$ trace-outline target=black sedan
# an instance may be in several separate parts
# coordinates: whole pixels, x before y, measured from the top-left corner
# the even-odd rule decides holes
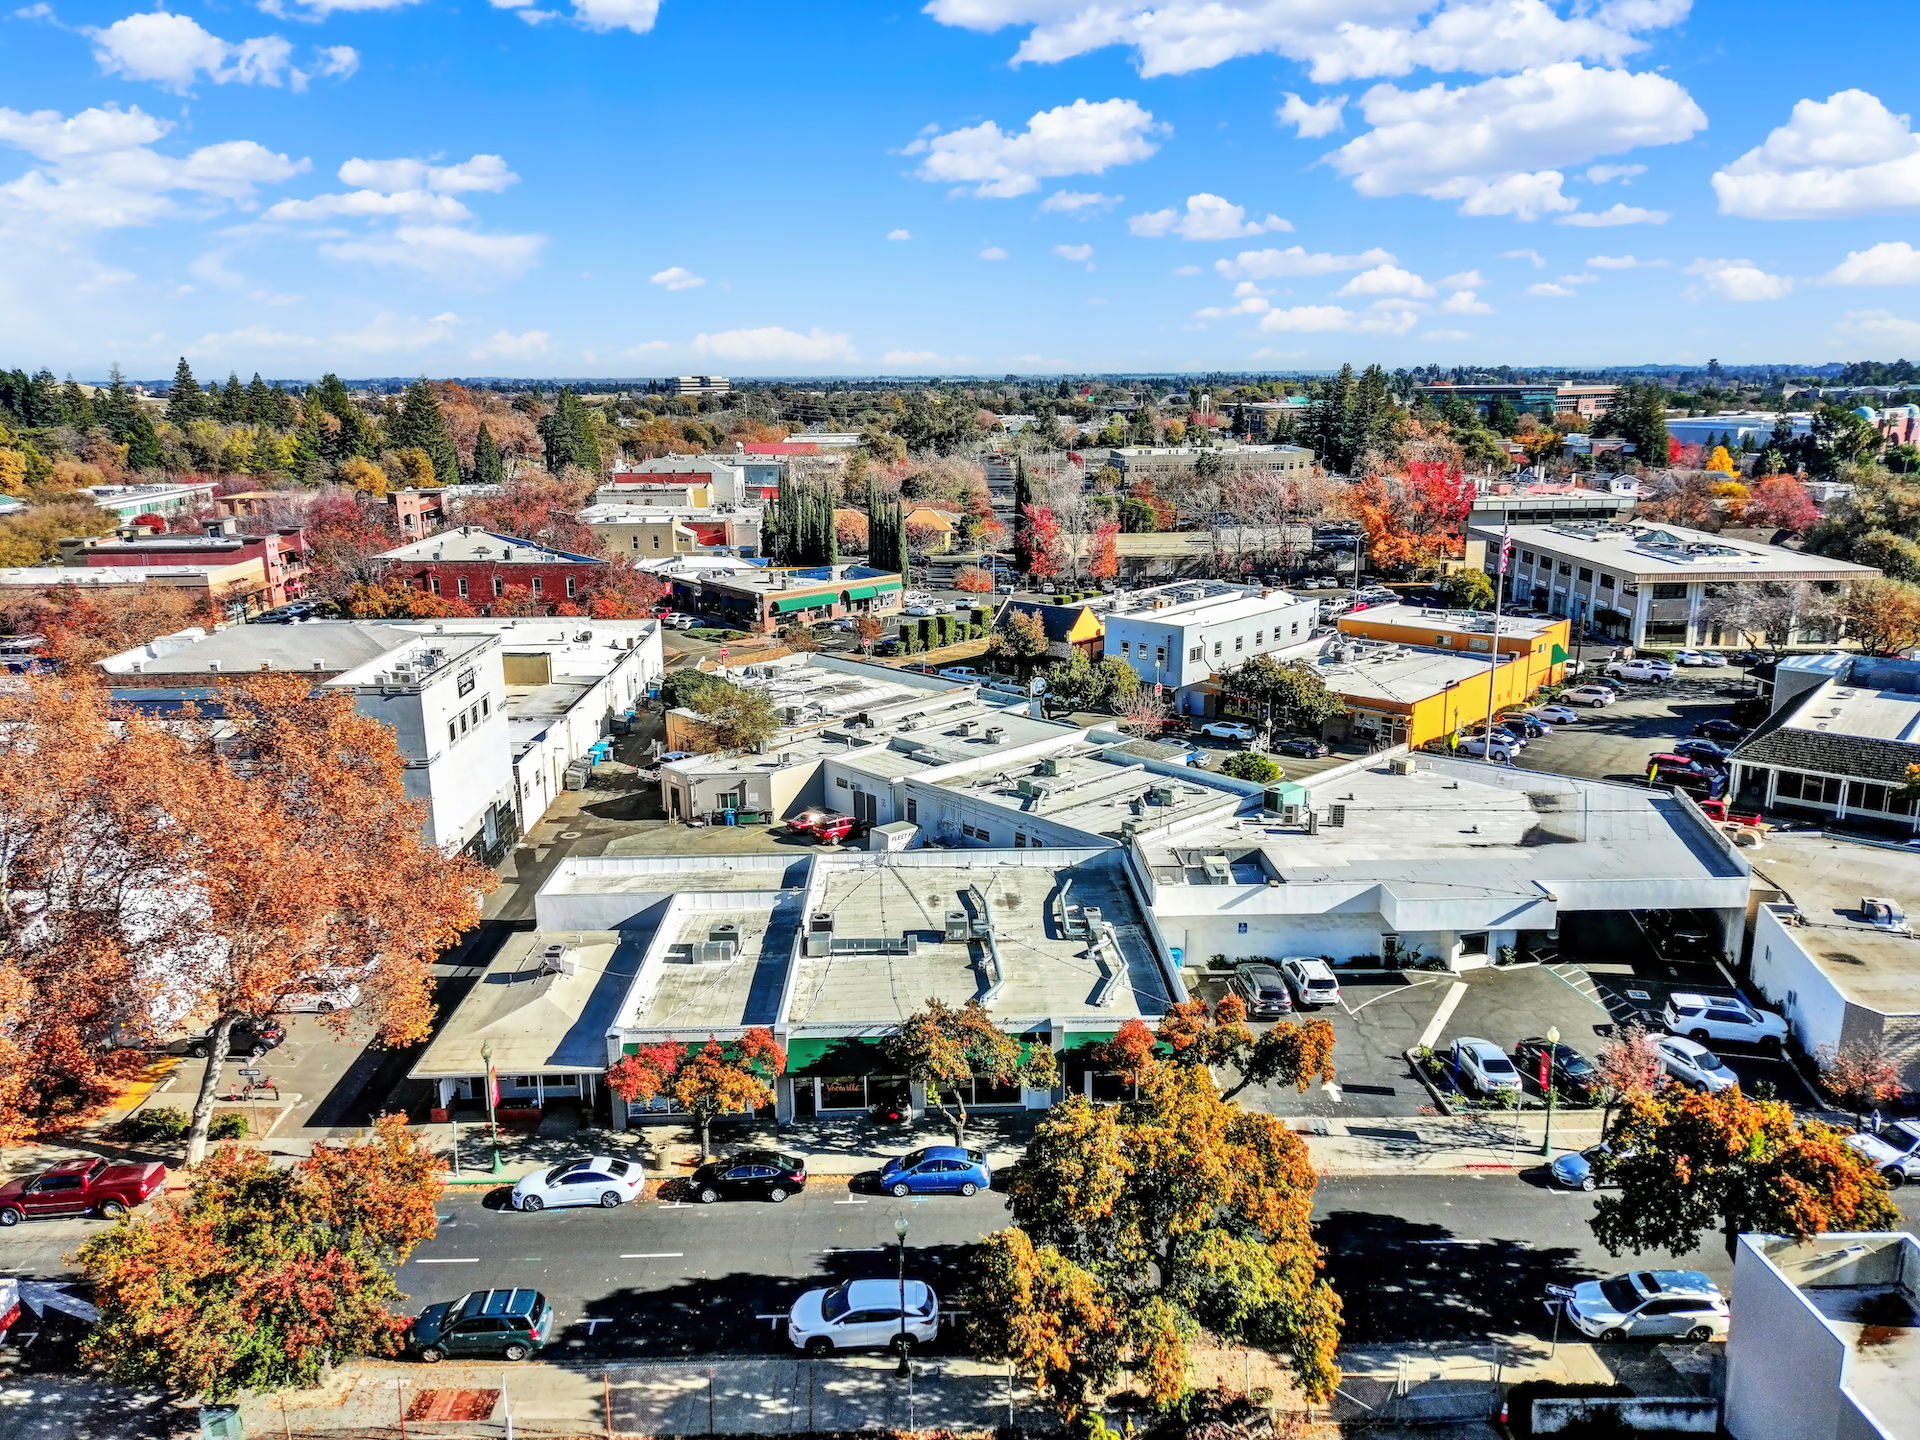
[[[1729,761],[1731,752],[1726,748],[1710,740],[1690,740],[1679,741],[1673,747],[1673,753],[1679,754],[1698,764],[1705,764],[1724,769]]]
[[[283,1027],[270,1022],[240,1020],[234,1023],[229,1031],[228,1052],[230,1058],[259,1057],[278,1047],[284,1041],[286,1033]],[[211,1047],[212,1026],[172,1042],[164,1048],[167,1052],[197,1058],[207,1057]]]
[[[1748,729],[1725,719],[1710,719],[1696,724],[1691,732],[1694,736],[1730,745],[1738,743],[1750,733]]]
[[[1330,753],[1328,746],[1316,740],[1299,736],[1287,736],[1276,741],[1271,748],[1273,753],[1295,757],[1316,759],[1325,757]]]
[[[1532,1038],[1521,1041],[1512,1048],[1513,1063],[1525,1081],[1539,1089],[1544,1061],[1548,1064],[1547,1074],[1551,1084],[1565,1100],[1582,1105],[1592,1103],[1600,1092],[1601,1074],[1588,1058],[1565,1044],[1551,1045],[1545,1038]]]
[[[764,1150],[746,1150],[724,1159],[717,1159],[700,1166],[690,1178],[692,1196],[703,1204],[712,1204],[723,1198],[738,1199],[758,1199],[779,1203],[803,1189],[807,1179],[805,1158]]]

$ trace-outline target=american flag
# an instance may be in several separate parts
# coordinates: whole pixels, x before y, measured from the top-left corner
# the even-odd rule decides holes
[[[1509,524],[1503,528],[1503,538],[1500,556],[1499,574],[1504,576],[1507,571],[1512,549],[1512,543]]]

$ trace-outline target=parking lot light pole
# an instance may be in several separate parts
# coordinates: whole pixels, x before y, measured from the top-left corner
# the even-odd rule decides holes
[[[1560,1036],[1556,1026],[1550,1026],[1546,1033],[1548,1047],[1543,1064],[1543,1085],[1547,1106],[1545,1128],[1540,1155],[1551,1158],[1551,1129],[1553,1110],[1554,1088],[1551,1082],[1554,1062],[1557,1058],[1557,1047]]]
[[[493,1049],[491,1041],[483,1042],[481,1053],[486,1066],[486,1089],[491,1137],[492,1157],[492,1174],[499,1175],[502,1169],[498,1140],[495,1094],[496,1083],[492,1065]]]
[[[910,1376],[904,1281],[905,1248],[909,1226],[909,1219],[904,1214],[896,1218],[895,1227],[899,1242],[899,1282],[900,1328],[898,1344],[899,1357],[895,1375],[904,1378]]]

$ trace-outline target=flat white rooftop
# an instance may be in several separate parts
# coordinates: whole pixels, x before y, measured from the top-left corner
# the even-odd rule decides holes
[[[1321,658],[1316,665],[1327,687],[1346,698],[1363,701],[1370,699],[1408,705],[1438,693],[1469,678],[1487,673],[1492,656],[1455,653],[1443,650],[1389,645],[1376,649],[1351,652],[1348,659]],[[1498,657],[1501,664],[1511,663],[1519,657],[1507,651]]]
[[[1197,624],[1224,624],[1302,602],[1289,592],[1261,587],[1240,587],[1217,581],[1199,581],[1172,585],[1145,592],[1136,592],[1125,597],[1124,608],[1116,606],[1111,617],[1182,626]]]
[[[1053,760],[1053,774],[1043,774],[1040,764],[1024,765],[992,775],[962,776],[940,782],[943,788],[965,795],[969,802],[988,805],[1118,841],[1125,821],[1138,818],[1141,828],[1150,829],[1194,818],[1223,807],[1229,814],[1247,802],[1245,794],[1207,782],[1205,772],[1193,771],[1181,776],[1168,776],[1121,755],[1113,763],[1095,756],[1074,755]]]
[[[1790,932],[1841,992],[1858,1004],[1887,1013],[1920,1012],[1920,938],[1895,936],[1872,928],[1858,908],[1863,897],[1888,897],[1902,904],[1911,924],[1920,925],[1920,853],[1829,839],[1822,835],[1774,832],[1753,856],[1754,873],[1793,902],[1805,923]]]
[[[1512,526],[1511,537],[1515,546],[1542,550],[1648,581],[1685,578],[1738,579],[1775,579],[1790,576],[1832,580],[1878,573],[1870,568],[1815,554],[1724,537],[1671,525],[1586,523]],[[1502,530],[1476,525],[1471,534],[1498,545]]]
[[[1362,633],[1371,625],[1400,626],[1430,631],[1435,634],[1493,636],[1494,618],[1491,612],[1431,608],[1405,602],[1374,605],[1336,617],[1336,627],[1343,633]],[[1504,640],[1517,637],[1538,638],[1568,623],[1565,619],[1536,619],[1503,613],[1499,618],[1499,636]]]
[[[1832,680],[1799,706],[1780,728],[1808,730],[1838,735],[1894,741],[1911,744],[1920,743],[1920,695],[1845,684]]]

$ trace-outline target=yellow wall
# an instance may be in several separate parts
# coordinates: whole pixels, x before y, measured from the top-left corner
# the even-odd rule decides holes
[[[1485,723],[1488,711],[1488,671],[1480,670],[1449,689],[1405,705],[1396,705],[1375,697],[1354,697],[1351,706],[1378,715],[1399,714],[1408,725],[1407,744],[1417,747],[1434,740],[1442,740],[1459,729]],[[1511,660],[1494,670],[1494,715],[1526,702],[1540,687],[1532,682],[1529,664]]]
[[[1337,628],[1345,635],[1430,649],[1448,649],[1467,656],[1475,653],[1468,643],[1470,636],[1464,633],[1451,633],[1415,623],[1392,623],[1369,619],[1368,611],[1360,611],[1338,617]],[[1528,693],[1565,679],[1564,664],[1553,661],[1554,646],[1571,652],[1570,621],[1562,618],[1549,624],[1538,636],[1528,637],[1504,634],[1498,639],[1499,654],[1524,654],[1529,683]],[[1484,705],[1485,691],[1480,692]]]

